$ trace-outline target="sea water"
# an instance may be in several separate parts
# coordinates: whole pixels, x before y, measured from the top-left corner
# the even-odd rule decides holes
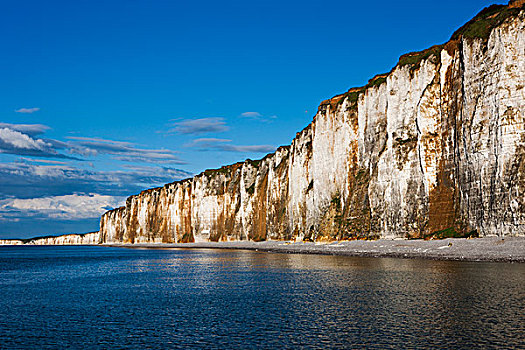
[[[14,246],[0,248],[0,349],[29,348],[34,349],[57,348],[236,348],[359,348],[374,349],[446,348],[463,349],[486,348],[525,348],[525,264],[442,261],[285,254],[222,250],[178,250],[89,247]]]

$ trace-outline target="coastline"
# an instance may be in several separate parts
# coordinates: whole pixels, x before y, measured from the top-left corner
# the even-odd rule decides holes
[[[160,243],[136,244],[103,244],[102,246],[129,248],[136,249],[212,249],[245,250],[277,253],[334,255],[364,257],[383,257],[440,260],[469,261],[516,262],[525,264],[525,237],[485,237],[472,239],[451,238],[440,240],[388,240],[382,239],[374,241],[340,241],[325,243],[274,241],[253,242],[249,241],[215,242],[187,243],[172,244]]]

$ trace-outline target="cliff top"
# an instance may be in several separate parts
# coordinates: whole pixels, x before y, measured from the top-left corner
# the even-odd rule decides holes
[[[351,88],[345,93],[337,95],[320,103],[319,110],[329,105],[334,109],[348,97],[350,104],[355,106],[358,100],[359,94],[369,88],[378,86],[385,82],[389,74],[397,67],[401,67],[410,65],[410,71],[412,72],[419,68],[422,61],[434,55],[438,56],[443,49],[449,49],[454,46],[453,44],[462,38],[469,39],[481,39],[488,40],[492,30],[500,25],[506,20],[511,17],[517,16],[522,10],[525,10],[525,0],[510,0],[509,5],[498,5],[494,4],[483,9],[472,19],[454,32],[450,39],[447,43],[436,45],[421,51],[411,52],[400,56],[399,61],[390,72],[377,75],[368,81],[365,86]]]
[[[485,8],[471,20],[461,27],[452,35],[451,40],[456,40],[462,38],[472,39],[476,38],[487,39],[494,28],[502,24],[504,21],[510,17],[516,16],[521,10],[525,9],[525,0],[515,0],[510,2],[508,6],[504,5],[492,5]]]

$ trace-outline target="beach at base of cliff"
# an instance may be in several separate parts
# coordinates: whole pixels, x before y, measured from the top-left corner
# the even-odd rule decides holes
[[[485,238],[465,239],[452,238],[440,240],[389,240],[383,239],[372,241],[359,241],[313,242],[272,241],[255,242],[249,241],[215,242],[186,243],[174,244],[158,243],[138,244],[103,244],[106,246],[145,249],[225,249],[248,250],[266,252],[300,254],[315,254],[372,257],[414,258],[423,259],[446,260],[479,261],[525,262],[525,237],[483,237]]]

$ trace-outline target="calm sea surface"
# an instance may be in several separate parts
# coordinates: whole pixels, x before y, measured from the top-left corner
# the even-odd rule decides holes
[[[204,348],[397,348],[452,348],[456,349],[493,348],[525,348],[525,264],[459,262],[276,254],[238,251],[202,250],[146,250],[99,247],[0,247],[0,348]]]

